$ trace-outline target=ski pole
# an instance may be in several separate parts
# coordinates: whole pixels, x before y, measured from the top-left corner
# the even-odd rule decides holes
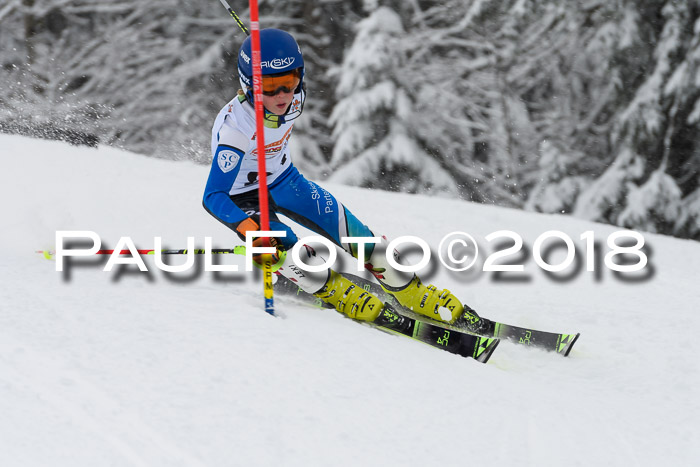
[[[169,255],[185,254],[192,253],[198,255],[208,254],[206,249],[195,249],[191,250],[185,249],[172,249],[170,250],[161,250],[160,254]],[[230,254],[245,255],[246,249],[244,245],[234,247],[233,249],[211,249],[209,253],[216,254]],[[99,255],[110,255],[115,254],[124,255],[131,254],[131,250],[120,250],[118,251],[105,249],[103,250],[99,250],[94,254]],[[45,258],[52,259],[56,252],[52,250],[37,250],[35,253],[44,255]],[[151,249],[137,249],[136,252],[142,255],[151,255],[155,254],[155,250]]]
[[[232,17],[237,23],[238,25],[241,29],[246,35],[250,35],[250,33],[242,21],[235,12],[230,6],[226,0],[219,0],[222,4],[227,10]]]
[[[232,254],[246,256],[246,245],[238,245],[231,249],[211,249],[209,252],[205,249],[181,249],[161,250],[161,255],[184,255],[188,254],[203,255],[209,253],[214,254]],[[114,250],[104,249],[96,251],[95,255],[110,255],[114,254],[123,255],[130,255],[133,253],[129,250]],[[276,272],[282,265],[286,257],[286,251],[280,252],[280,259],[276,264],[272,265],[272,272]],[[52,260],[56,252],[52,250],[36,250],[34,253],[41,254],[47,259]],[[137,249],[136,252],[141,255],[154,255],[156,250],[150,249]]]

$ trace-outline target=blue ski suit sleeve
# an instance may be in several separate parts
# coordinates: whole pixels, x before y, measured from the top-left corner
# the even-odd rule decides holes
[[[216,150],[207,182],[203,198],[203,207],[211,214],[227,226],[235,230],[235,226],[241,221],[248,217],[230,198],[229,193],[239,172],[244,155],[244,151],[234,147],[225,145],[219,145]]]

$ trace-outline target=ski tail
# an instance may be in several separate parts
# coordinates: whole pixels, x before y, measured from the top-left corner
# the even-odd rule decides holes
[[[479,340],[475,346],[474,352],[472,355],[473,358],[478,361],[484,363],[488,361],[498,345],[500,341],[499,339],[479,336]]]
[[[557,352],[564,356],[568,356],[573,346],[576,342],[580,336],[580,333],[576,333],[575,335],[571,334],[560,334],[560,339],[557,348]]]

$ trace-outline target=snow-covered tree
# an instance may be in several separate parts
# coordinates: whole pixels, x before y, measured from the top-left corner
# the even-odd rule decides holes
[[[538,180],[534,187],[529,191],[529,196],[524,209],[552,213],[571,213],[579,195],[589,181],[587,177],[582,175],[576,176],[571,176],[571,166],[579,162],[580,158],[585,158],[586,154],[578,153],[575,157],[564,151],[559,141],[543,140],[540,146],[540,153],[537,159],[537,166],[536,175]]]
[[[697,79],[700,61],[700,6],[695,2],[658,1],[624,2],[626,36],[617,44],[615,60],[612,65],[620,79],[616,93],[618,104],[610,137],[614,161],[597,180],[584,191],[578,201],[575,214],[588,218],[646,230],[695,236],[700,235],[695,201],[700,179],[700,145],[697,138],[699,115],[700,83]],[[617,193],[611,206],[610,192]]]
[[[304,55],[306,70],[305,79],[307,94],[303,117],[296,120],[292,147],[295,163],[309,177],[327,176],[330,171],[328,164],[334,143],[331,124],[329,118],[335,103],[335,80],[326,71],[341,62],[345,48],[352,39],[355,23],[359,20],[362,9],[362,0],[328,0],[321,2],[310,2],[306,0],[290,0],[283,2],[264,2],[264,15],[265,27],[279,27],[292,33],[299,43]]]
[[[236,68],[237,51],[245,36],[220,5],[203,0],[182,4],[174,0],[141,3],[122,0],[55,0],[40,3],[27,0],[18,0],[0,8],[0,40],[3,45],[0,72],[0,127],[13,131],[20,127],[30,127],[32,134],[46,133],[47,128],[79,129],[96,134],[101,142],[163,157],[208,161],[208,139],[212,120],[223,104],[231,98],[239,87]],[[308,75],[312,94],[316,76],[324,76],[324,69],[313,72],[315,54],[305,45],[327,35],[319,28],[304,29],[303,20],[316,14],[301,2],[261,2],[261,24],[265,27],[284,27],[298,35],[311,69]],[[316,130],[316,125],[302,123],[297,134],[300,164],[321,172],[326,158],[322,148],[330,144],[329,131]],[[316,122],[328,120],[315,109],[324,109],[319,100],[310,100],[303,120]],[[247,9],[237,9],[239,15],[247,23]]]
[[[358,23],[354,41],[346,53],[341,66],[331,72],[337,79],[338,101],[330,118],[334,128],[335,145],[331,161],[334,171],[330,179],[350,184],[409,192],[433,190],[440,192],[456,192],[456,186],[447,170],[423,150],[421,142],[416,139],[416,128],[423,124],[411,96],[411,73],[406,72],[406,55],[403,43],[407,34],[397,13],[386,7],[376,7],[368,17]]]
[[[321,2],[260,0],[262,27],[281,27],[293,33],[304,51],[308,97],[303,116],[297,123],[294,137],[295,163],[311,177],[329,174],[346,183],[405,191],[450,194],[466,199],[549,212],[564,212],[599,221],[700,239],[700,62],[700,4],[695,0],[501,0],[325,0]],[[5,0],[0,6],[0,130],[93,143],[94,139],[158,156],[209,161],[208,134],[214,113],[237,91],[236,58],[243,35],[221,7],[212,0],[136,2],[128,0]],[[245,23],[248,17],[245,3],[233,5]]]

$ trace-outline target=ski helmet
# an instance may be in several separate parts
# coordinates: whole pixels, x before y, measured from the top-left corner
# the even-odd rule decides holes
[[[304,73],[304,62],[300,48],[292,35],[279,29],[269,28],[260,30],[261,60],[262,76],[287,73],[294,70],[298,70],[300,80],[297,88],[293,90],[295,94],[301,93],[302,105],[298,111],[284,116],[286,120],[296,118],[301,112],[305,95],[303,83]],[[245,92],[249,102],[253,103],[253,72],[251,46],[251,38],[249,35],[241,45],[238,57],[238,66],[239,80]]]

